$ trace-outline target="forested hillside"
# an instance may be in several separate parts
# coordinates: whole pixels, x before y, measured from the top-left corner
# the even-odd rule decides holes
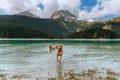
[[[115,32],[110,30],[106,30],[99,28],[90,28],[92,29],[87,29],[79,32],[75,32],[68,35],[68,38],[79,38],[92,39],[97,39],[102,38],[100,39],[106,38],[111,39],[120,38],[120,35],[119,34]]]
[[[33,28],[39,30],[43,32],[47,32],[50,33],[57,38],[61,38],[65,37],[65,35],[70,31],[66,30],[66,29],[61,23],[55,20],[49,19],[47,19],[33,18],[25,16],[10,15],[6,15],[4,16],[0,16],[0,23],[3,24],[9,24],[17,27],[18,25],[22,25],[26,26],[30,28]],[[13,24],[17,24],[17,26],[15,25]]]
[[[57,38],[66,38],[68,35],[73,33],[73,32],[77,33],[75,32],[82,32],[89,29],[93,30],[93,28],[98,28],[110,31],[112,31],[111,35],[112,34],[114,34],[114,33],[119,35],[120,33],[120,24],[119,17],[117,18],[111,19],[113,20],[104,21],[90,22],[78,20],[60,19],[52,20],[54,19],[46,19],[34,18],[25,16],[15,15],[1,15],[0,18],[0,37],[4,37],[8,38],[12,37],[13,38],[29,38],[27,37],[32,38],[37,38],[35,37],[42,38],[48,38],[52,37]],[[41,34],[42,34],[42,32],[44,36],[37,36]],[[12,32],[16,32],[14,34],[14,36]],[[109,35],[109,33],[105,33],[107,34]],[[101,36],[104,38],[106,37]],[[86,37],[85,34],[84,37]],[[88,35],[90,36],[89,33]],[[110,38],[109,36],[107,37]],[[95,37],[90,37],[93,38]]]
[[[49,33],[47,32],[43,32],[39,30],[32,28],[27,27],[23,25],[21,25],[13,24],[15,25],[11,24],[0,24],[0,38],[53,38],[53,36]]]

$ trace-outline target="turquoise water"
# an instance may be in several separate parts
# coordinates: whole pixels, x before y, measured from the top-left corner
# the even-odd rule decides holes
[[[33,80],[33,78],[41,77],[43,79],[50,76],[54,76],[58,75],[58,70],[60,70],[62,72],[73,70],[79,73],[80,72],[83,70],[89,69],[93,69],[97,68],[99,69],[101,68],[110,69],[116,72],[120,73],[120,41],[82,41],[56,40],[1,40],[0,43],[0,68],[1,72],[0,73],[4,73],[8,74],[8,77],[14,75],[18,74],[16,75],[24,74],[28,75],[28,80]],[[58,68],[58,64],[56,61],[56,50],[51,53],[49,53],[49,45],[57,46],[56,45],[58,44],[62,44],[63,46],[63,56],[61,66],[62,67]]]

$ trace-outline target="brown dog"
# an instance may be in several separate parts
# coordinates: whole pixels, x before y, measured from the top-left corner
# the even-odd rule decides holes
[[[56,54],[57,58],[57,62],[59,62],[59,64],[60,64],[62,57],[63,50],[61,49],[63,48],[62,45],[58,45],[57,47],[58,51]],[[58,57],[60,57],[60,60],[58,60]]]
[[[49,46],[50,54],[54,49],[55,51],[55,47],[51,45]]]

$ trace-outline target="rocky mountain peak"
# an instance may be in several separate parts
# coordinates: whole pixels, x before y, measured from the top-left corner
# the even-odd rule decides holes
[[[68,11],[66,10],[60,10],[54,13],[53,14],[51,17],[53,19],[67,19],[72,20],[70,19],[74,20],[78,18],[77,17]]]

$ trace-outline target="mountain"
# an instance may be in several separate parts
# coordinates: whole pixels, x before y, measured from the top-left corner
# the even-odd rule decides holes
[[[15,28],[13,29],[15,30],[19,32],[19,34],[22,34],[22,31],[18,31],[20,30],[18,29],[16,30],[16,28],[21,26],[21,29],[20,29],[24,30],[24,34],[26,30],[26,32],[29,31],[31,31],[31,33],[27,33],[25,34],[34,34],[34,32],[37,32],[39,34],[38,32],[48,33],[48,34],[53,36],[51,37],[58,38],[66,38],[68,35],[69,34],[76,32],[80,32],[88,29],[99,28],[106,30],[109,30],[118,34],[120,34],[120,24],[119,17],[112,20],[105,21],[93,22],[82,21],[73,19],[71,20],[66,20],[66,18],[64,15],[61,19],[61,17],[56,19],[45,19],[30,17],[23,15],[1,15],[0,18],[0,32],[1,30],[0,34],[3,34],[4,32],[5,35],[8,34],[8,31],[7,31],[10,24],[10,29],[11,29]],[[6,26],[3,31],[1,27],[2,25],[2,27]],[[70,12],[66,11],[65,10],[66,14]],[[24,25],[26,27],[25,30],[24,29]],[[62,10],[63,12],[65,11],[63,10]],[[38,37],[37,35],[36,37]],[[54,14],[53,15],[54,17]],[[15,27],[12,27],[13,26]]]
[[[16,27],[18,27],[18,25],[22,25],[27,27],[30,28],[36,29],[41,31],[44,32],[50,33],[56,38],[62,38],[66,36],[69,32],[69,30],[68,30],[58,21],[51,19],[46,19],[34,18],[25,16],[13,15],[2,15],[4,16],[0,16],[0,27],[2,25],[9,24],[7,25],[12,25]]]
[[[68,11],[66,10],[60,10],[54,13],[53,14],[51,17],[53,19],[69,19],[73,20],[77,19],[77,17]]]
[[[36,18],[38,17],[36,16],[32,13],[28,11],[23,11],[25,12],[21,12],[17,14],[14,15],[17,15],[26,16]]]
[[[120,17],[116,17],[118,18],[114,18],[110,21],[115,21],[120,22]]]

